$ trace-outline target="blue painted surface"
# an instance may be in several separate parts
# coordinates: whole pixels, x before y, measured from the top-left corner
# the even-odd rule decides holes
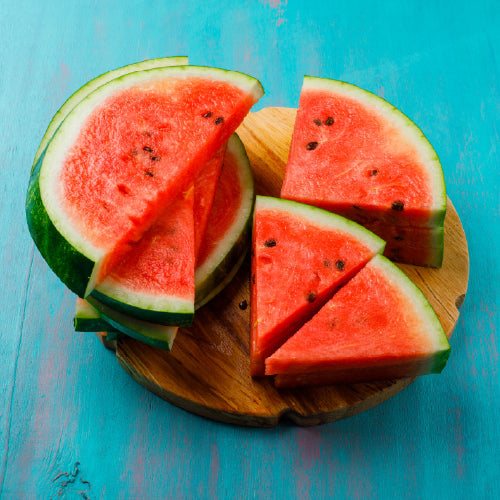
[[[500,393],[498,371],[499,196],[498,149],[500,129],[500,8],[497,1],[385,2],[303,2],[289,1],[231,2],[231,8],[218,1],[153,2],[126,0],[110,2],[5,0],[0,3],[0,219],[1,223],[0,360],[0,494],[2,498],[381,498],[497,498],[500,487]],[[168,55],[189,55],[191,62],[240,70],[260,78],[267,92],[258,106],[296,106],[303,74],[344,79],[382,95],[416,121],[430,139],[442,161],[449,194],[463,222],[469,244],[471,268],[469,289],[452,342],[452,356],[442,376],[423,377],[386,403],[350,419],[315,428],[298,428],[285,424],[269,430],[240,428],[205,420],[163,402],[133,381],[93,336],[73,333],[71,322],[75,298],[60,284],[34,249],[24,221],[24,200],[32,159],[50,118],[71,93],[97,74],[134,61]]]

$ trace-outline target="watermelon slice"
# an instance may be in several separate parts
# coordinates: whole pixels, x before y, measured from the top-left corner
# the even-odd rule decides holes
[[[430,245],[418,249],[416,244],[410,253],[403,251],[390,253],[387,247],[387,255],[403,261],[406,255],[411,256],[414,264],[440,267],[442,258],[444,242],[442,230],[446,211],[447,200],[443,172],[437,155],[421,131],[402,113],[387,102],[371,93],[344,82],[305,76],[281,196],[285,198],[321,207],[358,222],[385,239],[384,226],[405,227],[409,230],[418,232],[423,228],[440,231],[439,245],[434,246],[438,240],[436,234],[427,237]]]
[[[434,311],[423,294],[403,272],[383,256],[376,256],[328,302],[311,321],[307,323],[291,338],[266,360],[266,374],[272,375],[276,374],[275,383],[277,387],[292,387],[302,385],[319,385],[335,383],[351,383],[422,375],[441,372],[446,363],[450,350],[448,340]]]
[[[304,323],[312,317],[340,286],[347,281],[376,254],[383,251],[385,242],[354,222],[317,208],[290,201],[258,196],[254,216],[253,250],[251,286],[251,325],[250,342],[251,372],[253,376],[264,375],[264,361]]]
[[[192,322],[194,314],[194,300],[195,294],[194,271],[195,265],[193,204],[194,190],[192,186],[187,192],[181,194],[169,207],[167,212],[159,217],[155,223],[93,291],[91,295],[100,302],[122,313],[150,322],[176,326],[189,326]]]
[[[443,224],[447,202],[443,173],[438,157],[430,144],[415,124],[394,107],[376,95],[344,82],[306,76],[304,80],[281,197],[322,207],[363,223],[371,220],[393,225],[406,225],[432,227]]]
[[[42,255],[64,283],[80,296],[85,296],[100,283],[183,189],[187,188],[196,174],[227,140],[263,92],[260,83],[249,76],[213,68],[179,66],[134,72],[112,80],[98,88],[74,107],[61,124],[37,164],[31,176],[27,199],[27,217],[30,231]]]
[[[106,319],[93,307],[85,299],[77,298],[76,303],[74,321],[75,331],[82,332],[97,332],[107,335],[107,340],[112,341],[129,336],[148,344],[166,350],[171,350],[178,329],[174,327],[166,327],[137,320],[108,309],[104,308],[99,304],[104,313],[101,314],[110,313],[110,316]]]
[[[158,348],[166,350],[171,350],[174,341],[178,330],[178,326],[166,326],[159,324],[140,320],[124,314],[98,301],[90,295],[86,300],[95,310],[104,321],[112,326],[112,331],[114,330]]]

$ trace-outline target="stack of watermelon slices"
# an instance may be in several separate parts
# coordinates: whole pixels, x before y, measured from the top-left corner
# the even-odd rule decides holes
[[[275,375],[275,385],[280,388],[337,383],[351,383],[438,373],[443,369],[450,351],[448,340],[434,311],[422,293],[403,272],[381,253],[396,261],[440,268],[443,258],[446,194],[442,170],[435,152],[418,128],[400,112],[380,98],[347,83],[305,76],[280,198],[257,197],[254,219],[251,295],[252,315],[250,329],[251,372],[253,376]]]
[[[387,242],[385,255],[394,261],[421,266],[441,267],[444,247],[444,223],[447,200],[442,168],[434,149],[413,122],[382,98],[348,83],[305,76],[299,106],[281,197],[317,206],[341,215],[357,222],[374,232]]]
[[[381,255],[386,244],[379,237],[354,222],[325,210],[292,201],[258,196],[255,209],[252,253],[250,349],[252,376],[275,375],[275,385],[279,388],[337,383],[352,383],[438,373],[443,369],[450,351],[448,340],[434,311],[423,294],[397,266]]]
[[[52,120],[37,154],[27,195],[27,218],[31,234],[42,255],[60,279],[99,314],[115,329],[160,347],[170,348],[178,326],[187,326],[192,322],[195,306],[205,303],[224,286],[240,264],[253,204],[253,184],[250,168],[243,145],[234,132],[263,91],[258,80],[243,74],[219,69],[187,66],[187,58],[168,58],[140,63],[107,73],[89,83],[72,96]],[[82,329],[89,314],[83,313],[76,323]],[[210,228],[212,211],[217,218]],[[229,206],[225,198],[229,191],[231,195]],[[227,217],[219,217],[228,209]],[[77,316],[82,312],[79,302]]]

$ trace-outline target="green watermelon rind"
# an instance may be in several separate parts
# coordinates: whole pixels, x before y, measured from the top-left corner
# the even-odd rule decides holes
[[[69,112],[85,97],[99,87],[113,79],[132,72],[145,70],[160,67],[184,65],[188,65],[188,58],[184,56],[177,56],[175,57],[170,57],[151,59],[127,65],[105,73],[93,79],[87,83],[69,97],[56,113],[49,124],[36,153],[33,165],[33,169],[56,131]]]
[[[95,297],[90,296],[85,299],[106,322],[110,324],[115,329],[125,334],[130,337],[155,347],[165,350],[171,350],[178,328],[175,326],[166,326],[154,323],[144,321],[125,315],[113,309],[98,301]]]
[[[147,322],[156,323],[166,326],[191,326],[194,316],[194,302],[190,300],[169,296],[154,296],[142,294],[134,291],[132,304],[130,292],[122,291],[119,286],[113,286],[113,280],[106,280],[106,283],[100,284],[99,289],[95,289],[86,298],[93,297],[103,304],[125,315],[141,319]]]
[[[96,247],[74,228],[64,215],[60,202],[54,194],[57,190],[59,172],[68,148],[73,144],[83,123],[97,105],[117,91],[157,78],[177,77],[198,77],[215,78],[233,83],[254,97],[255,102],[264,93],[261,84],[254,78],[238,72],[214,68],[191,66],[176,66],[149,69],[126,74],[112,80],[99,87],[81,100],[69,113],[60,125],[39,159],[33,171],[28,192],[26,210],[30,231],[42,255],[46,259],[53,270],[70,289],[82,297],[87,296],[94,287],[95,277],[98,273],[100,262],[104,256],[103,250]],[[88,272],[91,266],[90,280]],[[44,212],[39,215],[34,212]]]
[[[399,130],[404,131],[404,135],[409,138],[421,154],[430,176],[434,202],[430,210],[429,226],[442,226],[446,215],[447,199],[445,182],[443,170],[438,155],[420,128],[400,110],[384,99],[371,92],[346,82],[310,76],[304,76],[303,90],[323,90],[336,92],[355,99],[375,108],[389,122],[393,123]]]
[[[370,261],[370,265],[381,270],[385,275],[401,292],[401,296],[405,298],[417,312],[417,315],[425,325],[427,331],[430,332],[434,340],[435,346],[434,362],[429,365],[429,373],[440,373],[445,365],[450,353],[450,345],[448,339],[439,319],[431,304],[417,285],[397,266],[384,256],[377,255]]]
[[[99,332],[103,331],[110,332],[117,331],[114,327],[103,319],[99,314],[88,302],[83,299],[77,299],[75,308],[75,312],[73,320],[74,329],[78,332]]]
[[[241,202],[233,224],[224,237],[217,245],[208,259],[195,270],[195,309],[200,308],[222,291],[233,278],[243,263],[249,247],[249,241],[251,233],[253,211],[255,200],[255,192],[253,176],[249,160],[244,145],[236,133],[228,141],[226,154],[231,153],[236,160],[238,168],[238,175],[243,192]]]
[[[256,205],[259,211],[263,209],[272,209],[280,211],[285,211],[292,214],[304,217],[319,224],[342,231],[350,234],[364,244],[368,248],[375,253],[383,253],[386,242],[373,233],[357,223],[338,215],[323,209],[291,200],[257,195],[256,200]]]

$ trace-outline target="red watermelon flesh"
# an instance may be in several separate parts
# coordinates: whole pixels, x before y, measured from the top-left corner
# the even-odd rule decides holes
[[[384,257],[376,256],[357,275],[335,294],[318,313],[266,361],[266,374],[277,374],[275,382],[278,387],[289,387],[297,385],[314,385],[328,383],[349,383],[414,376],[430,373],[439,373],[445,365],[450,349],[448,341],[439,321],[432,308],[418,288],[393,264]]]
[[[253,376],[264,375],[264,360],[295,332],[304,322],[311,318],[331,296],[337,288],[341,286],[377,253],[383,250],[384,243],[374,235],[356,224],[317,208],[284,200],[258,196],[254,215],[253,248],[251,287],[251,327],[250,342],[251,372]]]
[[[93,111],[80,130],[76,140],[66,156],[59,177],[60,195],[66,215],[91,244],[103,250],[104,254],[96,281],[101,280],[175,198],[180,191],[187,188],[202,165],[206,163],[226,141],[254,103],[255,98],[229,82],[199,78],[177,78],[151,80],[115,93]]]
[[[442,171],[437,155],[421,132],[409,119],[385,101],[370,93],[348,84],[325,79],[305,77],[281,196],[327,209],[363,224],[374,221],[392,225],[404,225],[432,227],[442,225],[446,208],[446,196]]]
[[[194,183],[194,201],[193,212],[195,227],[195,255],[198,259],[202,242],[207,226],[214,200],[219,177],[220,176],[226,145],[224,145],[205,166],[198,174]]]

